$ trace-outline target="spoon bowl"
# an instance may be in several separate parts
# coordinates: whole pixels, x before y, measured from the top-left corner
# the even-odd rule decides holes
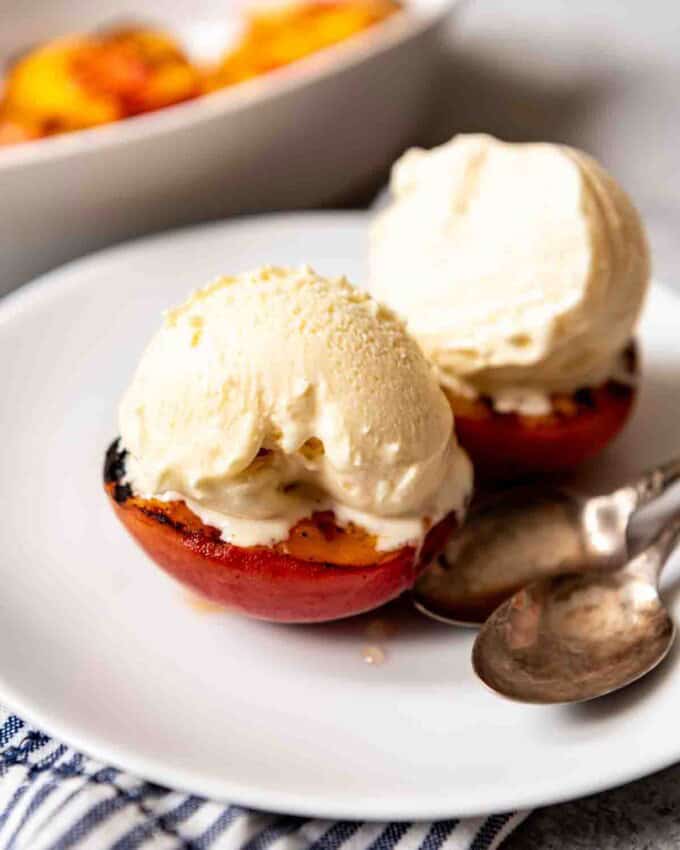
[[[578,500],[568,492],[555,489],[512,488],[481,502],[472,508],[463,527],[450,542],[444,552],[425,570],[412,591],[413,604],[422,613],[438,621],[457,625],[477,627],[506,599],[530,581],[562,569],[576,569],[586,558],[586,541],[583,533]]]
[[[647,549],[619,569],[603,569],[546,578],[531,583],[497,608],[481,629],[473,649],[472,661],[476,674],[495,692],[515,700],[536,703],[563,703],[589,700],[618,689],[640,678],[658,665],[669,652],[675,637],[675,627],[658,594],[658,577],[680,535],[680,518],[675,518],[657,537]]]
[[[569,490],[543,486],[513,487],[479,501],[471,510],[464,527],[455,535],[442,555],[432,563],[419,579],[412,592],[412,601],[420,612],[438,621],[455,625],[480,626],[501,603],[530,582],[564,573],[608,569],[622,565],[628,557],[628,529],[633,514],[663,494],[680,476],[680,460],[673,460],[644,474],[636,481],[607,494],[585,497]]]

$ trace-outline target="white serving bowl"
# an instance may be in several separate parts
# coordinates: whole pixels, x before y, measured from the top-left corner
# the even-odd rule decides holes
[[[435,65],[436,39],[456,0],[407,0],[408,10],[341,44],[275,72],[194,101],[103,127],[0,149],[0,257],[0,294],[57,264],[98,247],[139,234],[195,221],[264,209],[297,208],[331,203],[369,180],[411,141],[427,101]],[[176,33],[194,55],[210,53],[241,17],[242,9],[220,0],[146,0],[142,12],[129,0],[25,0],[5,6],[0,31],[0,62],[33,44],[68,32],[87,31],[114,22],[149,21]]]

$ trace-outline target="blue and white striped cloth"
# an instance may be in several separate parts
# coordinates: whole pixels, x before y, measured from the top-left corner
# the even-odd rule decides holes
[[[383,823],[322,820],[264,813],[181,793],[139,779],[113,767],[107,767],[26,725],[20,718],[0,708],[0,850],[191,850],[378,850],[495,850],[526,815],[521,813],[493,815],[485,818],[453,819],[430,823]]]

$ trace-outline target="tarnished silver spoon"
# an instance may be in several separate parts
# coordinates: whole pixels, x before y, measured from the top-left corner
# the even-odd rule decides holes
[[[652,670],[668,653],[675,637],[675,627],[657,592],[659,576],[680,536],[680,517],[675,517],[644,551],[619,568],[561,575],[531,583],[497,608],[481,629],[474,644],[472,661],[475,671],[482,681],[499,694],[519,701],[545,704],[590,700],[624,687]]]
[[[642,474],[639,479],[608,494],[587,498],[567,490],[547,487],[519,487],[508,489],[473,506],[464,526],[451,541],[443,554],[426,569],[412,591],[413,603],[420,612],[439,621],[457,625],[478,626],[504,601],[528,582],[567,571],[580,571],[621,565],[628,558],[627,535],[630,522],[635,513],[655,500],[680,479],[680,459],[676,459]]]

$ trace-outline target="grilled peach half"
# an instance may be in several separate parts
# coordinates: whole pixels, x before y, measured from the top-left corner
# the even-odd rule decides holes
[[[623,428],[633,409],[636,392],[632,385],[610,381],[600,387],[580,390],[570,396],[552,396],[552,410],[548,415],[534,416],[496,412],[487,399],[471,400],[447,393],[454,413],[458,440],[470,456],[476,472],[483,481],[498,481],[549,476],[569,472],[604,449]]]
[[[117,516],[135,540],[160,567],[193,591],[213,602],[252,617],[272,621],[296,623],[329,621],[371,610],[389,601],[411,587],[424,568],[444,546],[458,524],[455,515],[450,514],[430,529],[419,552],[411,545],[389,552],[376,551],[375,538],[357,526],[341,527],[337,525],[331,512],[321,512],[299,522],[293,527],[287,540],[272,546],[238,547],[222,540],[218,529],[204,524],[181,500],[168,502],[136,497],[124,482],[125,454],[116,440],[107,451],[104,472],[105,488]]]

